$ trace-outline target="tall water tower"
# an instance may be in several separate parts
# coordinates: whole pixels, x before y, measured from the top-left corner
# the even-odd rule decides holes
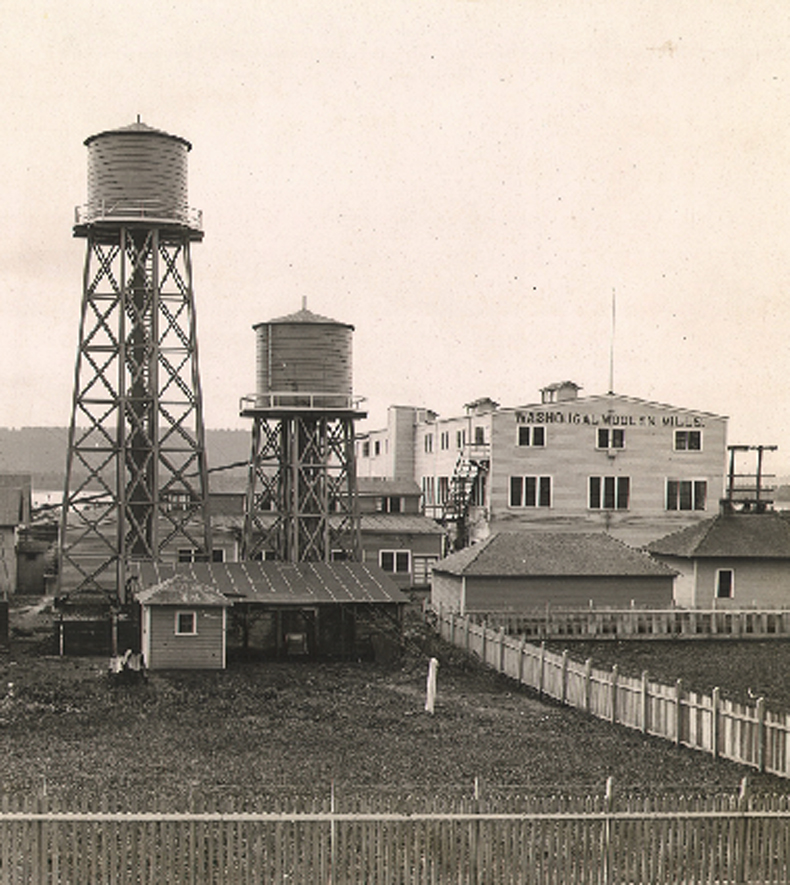
[[[351,345],[353,327],[312,313],[304,306],[296,313],[256,325],[256,393],[241,399],[241,416],[253,418],[252,439],[242,556],[247,559],[270,555],[281,561],[300,562],[360,559],[360,526],[356,487],[354,421],[365,416],[352,393]]]
[[[88,150],[88,203],[75,211],[74,236],[86,239],[79,341],[75,370],[61,537],[61,593],[123,598],[130,561],[211,555],[207,475],[190,247],[202,239],[202,217],[187,204],[187,155],[192,146],[185,139],[152,128],[138,121],[132,125],[90,136],[85,142]]]

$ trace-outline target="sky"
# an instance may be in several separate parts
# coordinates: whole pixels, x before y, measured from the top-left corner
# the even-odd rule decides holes
[[[239,398],[255,389],[255,324],[299,310],[304,298],[312,311],[354,325],[354,388],[370,412],[361,429],[383,426],[389,404],[427,406],[446,416],[461,414],[465,403],[485,395],[508,407],[536,402],[541,387],[567,378],[582,386],[582,396],[607,393],[612,375],[616,393],[729,416],[730,443],[780,446],[768,468],[790,473],[790,300],[789,237],[790,5],[773,0],[339,0],[263,0],[156,2],[4,0],[0,36],[0,70],[5,128],[0,143],[0,318],[5,340],[0,352],[0,427],[69,424],[85,241],[72,238],[73,209],[87,198],[85,137],[141,120],[189,140],[189,204],[203,211],[205,239],[192,250],[205,423],[212,428],[249,426],[238,414]]]

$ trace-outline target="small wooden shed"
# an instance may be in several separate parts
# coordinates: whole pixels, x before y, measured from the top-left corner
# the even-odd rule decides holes
[[[762,512],[726,512],[648,544],[647,550],[657,559],[679,572],[675,587],[675,603],[682,607],[726,608],[761,607],[765,608],[784,607],[790,604],[790,513]]]
[[[550,605],[564,607],[596,606],[625,607],[635,604],[640,606],[667,607],[671,605],[675,572],[665,565],[654,560],[645,552],[632,548],[604,533],[569,533],[526,531],[490,535],[486,540],[451,555],[433,566],[432,605],[461,614],[495,612],[525,612]]]
[[[136,593],[136,598],[141,607],[141,648],[147,669],[224,669],[226,665],[226,641],[227,607],[231,604],[222,593],[183,574],[177,574]]]

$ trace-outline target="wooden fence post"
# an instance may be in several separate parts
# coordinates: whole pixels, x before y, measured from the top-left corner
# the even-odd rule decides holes
[[[470,618],[467,613],[464,620],[464,632],[465,636],[464,643],[465,651],[468,653],[470,649]]]
[[[747,861],[749,837],[749,821],[745,814],[748,810],[749,804],[749,784],[748,777],[744,776],[741,782],[738,800],[738,811],[743,815],[737,823],[736,862],[735,881],[744,884],[747,880]]]
[[[539,662],[539,668],[538,691],[540,696],[542,696],[544,692],[544,676],[545,660],[546,644],[543,640],[540,647]]]
[[[519,648],[518,663],[518,680],[519,684],[523,684],[523,668],[524,656],[526,645],[526,636],[522,635]]]
[[[759,697],[756,702],[756,706],[755,710],[757,723],[757,732],[756,736],[757,748],[757,767],[759,772],[763,773],[765,769],[766,734],[765,713],[765,701],[763,697]]]
[[[564,705],[566,704],[567,692],[567,679],[568,657],[568,650],[564,649],[562,654],[561,667],[561,693],[560,702]]]
[[[649,688],[648,673],[646,670],[641,673],[641,730],[643,734],[647,734],[649,727]]]
[[[604,811],[607,816],[604,821],[604,827],[602,833],[602,844],[601,848],[603,881],[604,885],[611,885],[612,867],[612,841],[611,834],[612,824],[610,816],[612,812],[614,803],[614,797],[613,778],[611,775],[607,778],[604,802]]]
[[[589,715],[591,708],[591,684],[592,662],[592,658],[587,658],[585,662],[584,681],[585,710]]]
[[[618,686],[619,670],[617,664],[614,664],[612,668],[611,681],[611,722],[615,724],[617,723],[617,700]]]
[[[482,627],[482,638],[481,659],[483,664],[486,665],[486,655],[487,639],[488,629],[484,621],[480,626]]]
[[[681,743],[682,737],[682,704],[683,684],[682,679],[678,678],[676,682],[675,687],[676,698],[675,699],[676,721],[676,727],[675,742],[678,747]]]
[[[718,758],[719,754],[719,718],[720,710],[720,691],[719,687],[714,687],[711,698],[711,750],[713,758]]]
[[[504,673],[505,669],[504,665],[505,643],[505,630],[504,626],[500,626],[499,631],[499,662],[498,669],[500,673]]]

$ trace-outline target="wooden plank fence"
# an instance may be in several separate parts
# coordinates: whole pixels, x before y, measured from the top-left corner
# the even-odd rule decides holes
[[[218,808],[182,812],[110,810],[106,807],[64,811],[49,797],[15,803],[4,797],[0,814],[0,881],[5,885],[47,885],[98,882],[114,885],[246,885],[250,883],[445,883],[595,883],[781,883],[790,881],[790,797],[750,796],[744,784],[738,796],[653,798],[616,796],[610,780],[604,795],[568,797],[443,798],[419,803],[356,802],[357,810],[339,811],[318,800],[299,811],[235,811]]]
[[[566,609],[547,606],[543,609],[522,613],[468,613],[474,622],[487,624],[491,627],[503,627],[507,633],[526,636],[532,639],[582,639],[611,640],[634,639],[650,640],[715,638],[720,639],[762,639],[790,637],[790,609],[682,609],[674,608],[652,609],[633,607],[620,609],[595,607]]]
[[[609,671],[594,668],[590,659],[583,664],[571,660],[567,653],[559,654],[547,650],[544,643],[537,645],[528,642],[526,637],[506,634],[504,627],[496,629],[452,613],[437,613],[437,628],[443,638],[475,655],[487,665],[555,700],[574,707],[599,718],[669,740],[681,745],[755,768],[759,771],[790,778],[790,713],[768,710],[762,697],[753,704],[739,704],[721,697],[717,688],[709,695],[687,691],[679,679],[673,686],[651,681],[643,673],[640,679],[620,674],[616,665]]]

